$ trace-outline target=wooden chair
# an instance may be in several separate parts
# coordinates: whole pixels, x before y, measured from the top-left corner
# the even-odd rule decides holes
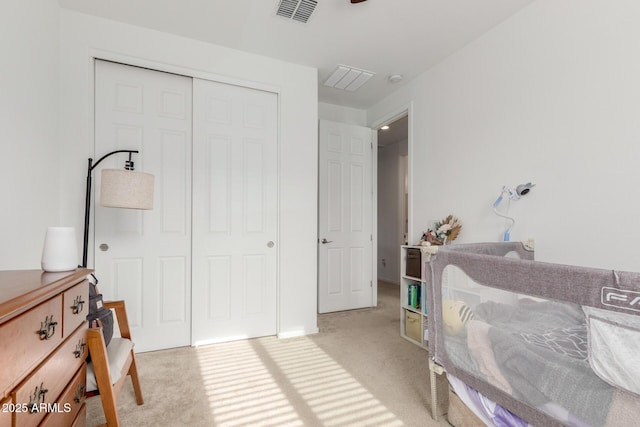
[[[89,327],[87,334],[87,342],[91,360],[87,366],[87,374],[86,397],[92,397],[99,393],[108,427],[119,427],[120,423],[116,403],[117,397],[127,377],[130,375],[138,406],[144,404],[138,376],[135,358],[124,301],[114,301],[112,302],[104,302],[104,306],[115,311],[117,323],[120,331],[120,338],[115,335],[106,347],[101,327]]]

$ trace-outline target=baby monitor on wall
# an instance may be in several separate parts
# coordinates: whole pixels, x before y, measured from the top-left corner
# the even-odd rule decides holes
[[[521,184],[516,187],[516,193],[518,196],[522,196],[527,194],[535,184],[533,184],[530,182],[525,184]]]
[[[493,206],[494,211],[497,215],[506,219],[510,222],[505,231],[503,237],[503,241],[509,241],[510,237],[510,232],[515,223],[515,219],[506,215],[509,209],[509,204],[504,213],[498,212],[498,207],[501,203],[505,194],[508,194],[509,199],[518,200],[523,196],[529,193],[531,189],[536,185],[529,182],[525,184],[521,184],[514,188],[508,188],[504,186],[501,193],[494,203]]]

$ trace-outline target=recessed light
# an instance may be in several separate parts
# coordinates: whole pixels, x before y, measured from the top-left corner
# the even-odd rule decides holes
[[[399,74],[395,74],[388,76],[388,78],[389,82],[393,83],[397,83],[403,80],[403,76]]]
[[[389,126],[387,125],[382,126],[380,129],[383,130],[388,130],[389,128]]]

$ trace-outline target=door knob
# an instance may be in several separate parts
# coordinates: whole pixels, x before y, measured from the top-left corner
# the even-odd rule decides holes
[[[325,238],[324,237],[321,241],[322,245],[323,244],[331,243],[333,241],[328,240]]]
[[[268,248],[272,248],[274,247],[274,243],[273,241],[269,241],[268,243],[267,241],[267,246]]]
[[[99,249],[102,251],[108,251],[109,247],[108,244],[104,243],[103,243],[99,245]]]

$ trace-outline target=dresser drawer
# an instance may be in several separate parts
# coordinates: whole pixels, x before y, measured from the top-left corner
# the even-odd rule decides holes
[[[71,426],[72,427],[86,427],[87,414],[86,413],[86,405],[83,405],[80,410],[76,418]]]
[[[54,407],[55,411],[48,413],[40,427],[48,427],[71,426],[85,403],[86,364],[84,363],[66,388]]]
[[[0,341],[3,345],[2,358],[0,365],[0,397],[6,395],[16,385],[39,363],[62,342],[62,294],[42,303],[29,311],[5,323],[0,326]]]
[[[0,413],[0,427],[11,427],[12,417],[12,411],[13,409],[12,400],[9,398],[1,402]]]
[[[85,321],[88,313],[89,305],[89,288],[88,281],[85,280],[63,293],[63,338],[65,338],[75,330],[79,325]]]
[[[86,330],[86,324],[79,328],[39,367],[14,391],[14,401],[19,404],[29,404],[35,401],[39,410],[41,403],[50,404],[55,402],[69,383],[71,373],[75,372],[84,364],[87,355]],[[47,413],[47,408],[43,407],[44,411],[20,413],[16,413],[16,425],[23,426],[35,426],[42,420]]]

